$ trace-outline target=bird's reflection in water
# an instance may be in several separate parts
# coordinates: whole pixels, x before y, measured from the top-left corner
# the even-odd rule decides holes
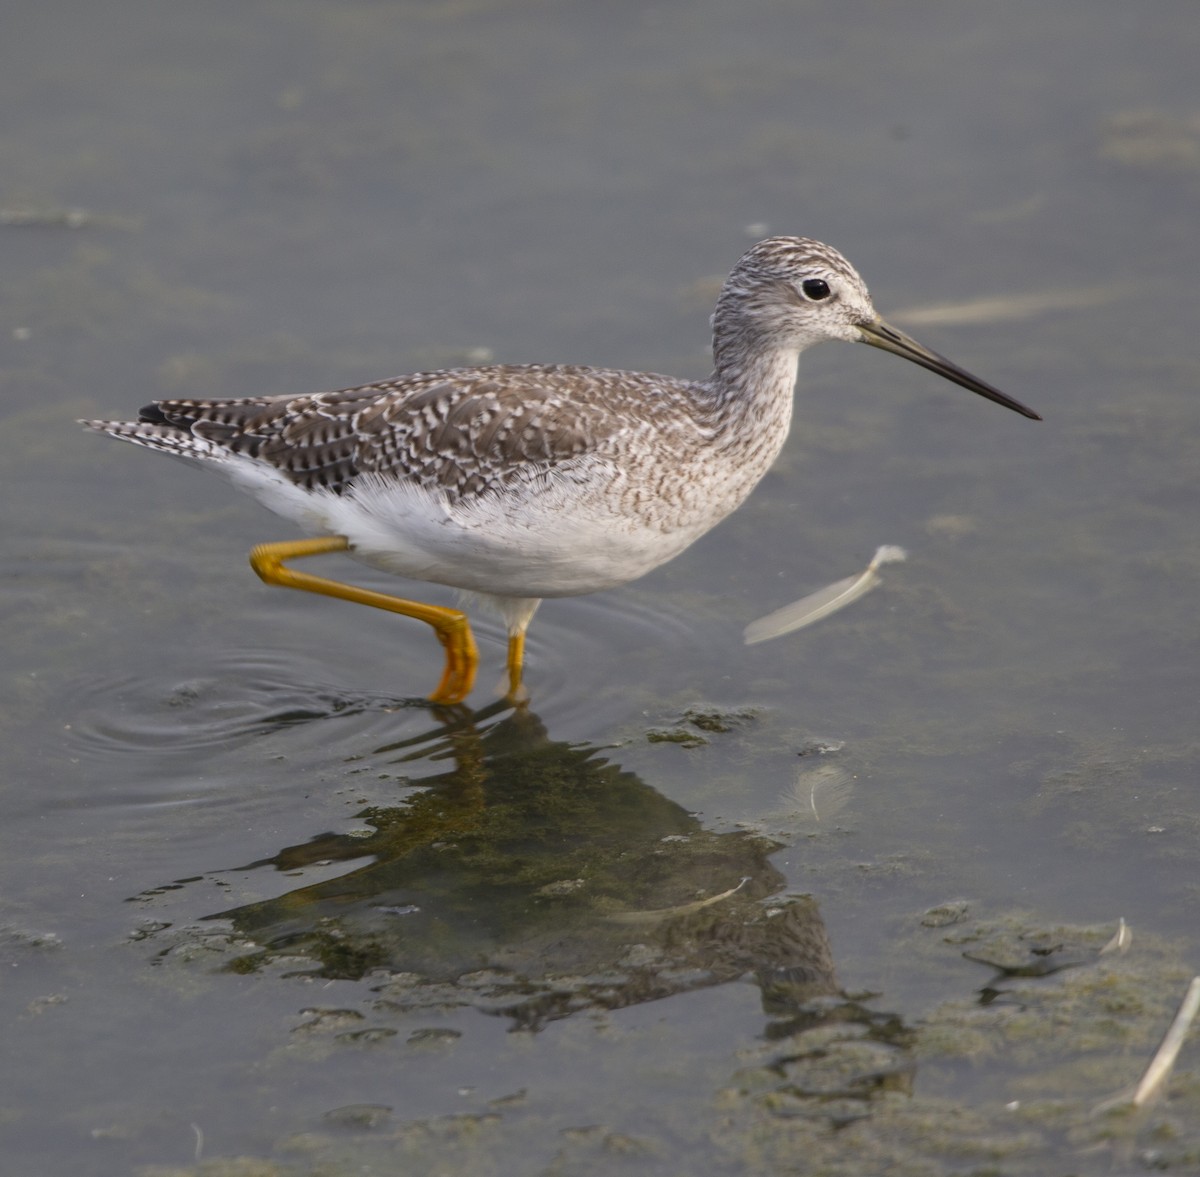
[[[531,710],[498,705],[484,712],[455,715],[433,732],[374,750],[367,758],[381,764],[444,759],[449,767],[393,806],[369,808],[358,815],[370,835],[325,834],[252,865],[292,872],[320,864],[368,860],[342,874],[271,899],[216,913],[260,947],[236,965],[247,970],[283,956],[303,956],[319,976],[368,980],[392,1011],[467,1005],[510,1018],[516,1027],[533,1028],[580,1010],[618,1008],[748,976],[757,979],[774,1034],[789,1034],[816,1020],[875,1021],[879,1018],[839,993],[829,942],[815,902],[807,896],[780,896],[785,880],[768,859],[780,844],[750,832],[711,832],[692,814],[592,747],[551,740]]]

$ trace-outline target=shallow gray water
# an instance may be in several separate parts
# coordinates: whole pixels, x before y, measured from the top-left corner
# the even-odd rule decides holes
[[[0,73],[0,405],[4,414],[0,770],[0,1151],[13,1171],[78,1175],[137,1171],[523,1173],[941,1172],[1110,1172],[1087,1111],[1142,1068],[1197,962],[1198,445],[1195,230],[1200,184],[1199,26],[1190,3],[1157,4],[1153,22],[1124,5],[699,3],[640,8],[574,3],[163,5],[10,5]],[[473,722],[413,704],[437,681],[437,645],[420,625],[260,585],[244,561],[250,545],[292,531],[212,477],[79,432],[76,416],[127,416],[153,396],[309,391],[481,358],[591,363],[702,376],[715,286],[747,244],[766,232],[812,234],[846,251],[889,319],[1045,414],[1035,425],[867,348],[825,347],[805,356],[790,447],[747,507],[671,565],[617,594],[546,604],[530,632],[528,714],[489,704],[504,645],[488,619]],[[862,566],[883,541],[911,550],[874,594],[816,628],[746,649],[744,623]],[[1164,1104],[1121,1131],[1124,1164],[1200,1165],[1195,1047]],[[1032,947],[1085,964],[980,1003],[991,960]],[[1090,963],[1120,916],[1135,928],[1134,949],[1117,963]]]

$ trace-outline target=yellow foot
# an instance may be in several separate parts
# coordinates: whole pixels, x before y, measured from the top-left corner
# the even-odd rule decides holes
[[[522,681],[524,653],[525,631],[523,627],[518,631],[510,634],[508,639],[507,662],[508,689],[505,698],[515,704],[525,703],[528,699],[528,692]]]
[[[348,550],[349,544],[345,537],[334,536],[259,545],[250,554],[251,565],[265,583],[317,593],[386,610],[423,621],[433,628],[445,651],[446,661],[441,680],[429,699],[436,704],[451,705],[461,703],[473,688],[478,664],[478,653],[467,615],[460,610],[408,600],[297,571],[284,565],[286,560]]]
[[[446,609],[445,613],[455,615],[434,626],[437,636],[445,651],[446,661],[441,680],[429,697],[430,701],[437,704],[454,705],[462,702],[470,692],[474,684],[479,658],[476,644],[467,616],[459,611]]]

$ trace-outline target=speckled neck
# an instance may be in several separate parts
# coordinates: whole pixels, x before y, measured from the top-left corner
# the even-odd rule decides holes
[[[713,343],[714,371],[702,387],[710,402],[717,433],[714,443],[723,449],[740,451],[753,468],[752,477],[761,477],[782,448],[790,426],[800,350],[786,334],[745,314],[749,292],[735,289],[731,291],[728,283],[713,317]]]

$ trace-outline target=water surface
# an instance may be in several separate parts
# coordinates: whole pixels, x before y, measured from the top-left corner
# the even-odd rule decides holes
[[[44,1174],[279,1172],[626,1173],[1077,1171],[1197,1162],[1195,1055],[1185,1050],[1171,1097],[1104,1147],[1091,1107],[1139,1075],[1197,963],[1197,422],[1194,275],[1200,120],[1193,82],[1200,33],[1191,4],[1159,4],[1153,21],[1113,3],[964,8],[759,2],[620,9],[577,3],[162,5],[17,5],[6,17],[0,299],[4,552],[0,772],[1,1150],[11,1168]],[[260,586],[244,560],[250,545],[291,531],[214,478],[80,432],[74,417],[127,415],[151,397],[310,391],[475,360],[583,362],[702,376],[715,286],[743,249],[764,232],[813,234],[845,250],[890,318],[1046,415],[1035,425],[867,348],[824,347],[803,358],[796,430],[781,460],[746,508],[676,561],[622,592],[544,605],[530,634],[529,709],[513,712],[488,693],[504,662],[501,630],[482,620],[483,670],[470,717],[421,706],[438,673],[434,639],[401,619]],[[820,626],[750,649],[740,643],[744,623],[860,568],[884,541],[911,550],[875,593]],[[1128,955],[1096,957],[1122,915],[1135,930]],[[1000,298],[983,317],[924,309]]]

